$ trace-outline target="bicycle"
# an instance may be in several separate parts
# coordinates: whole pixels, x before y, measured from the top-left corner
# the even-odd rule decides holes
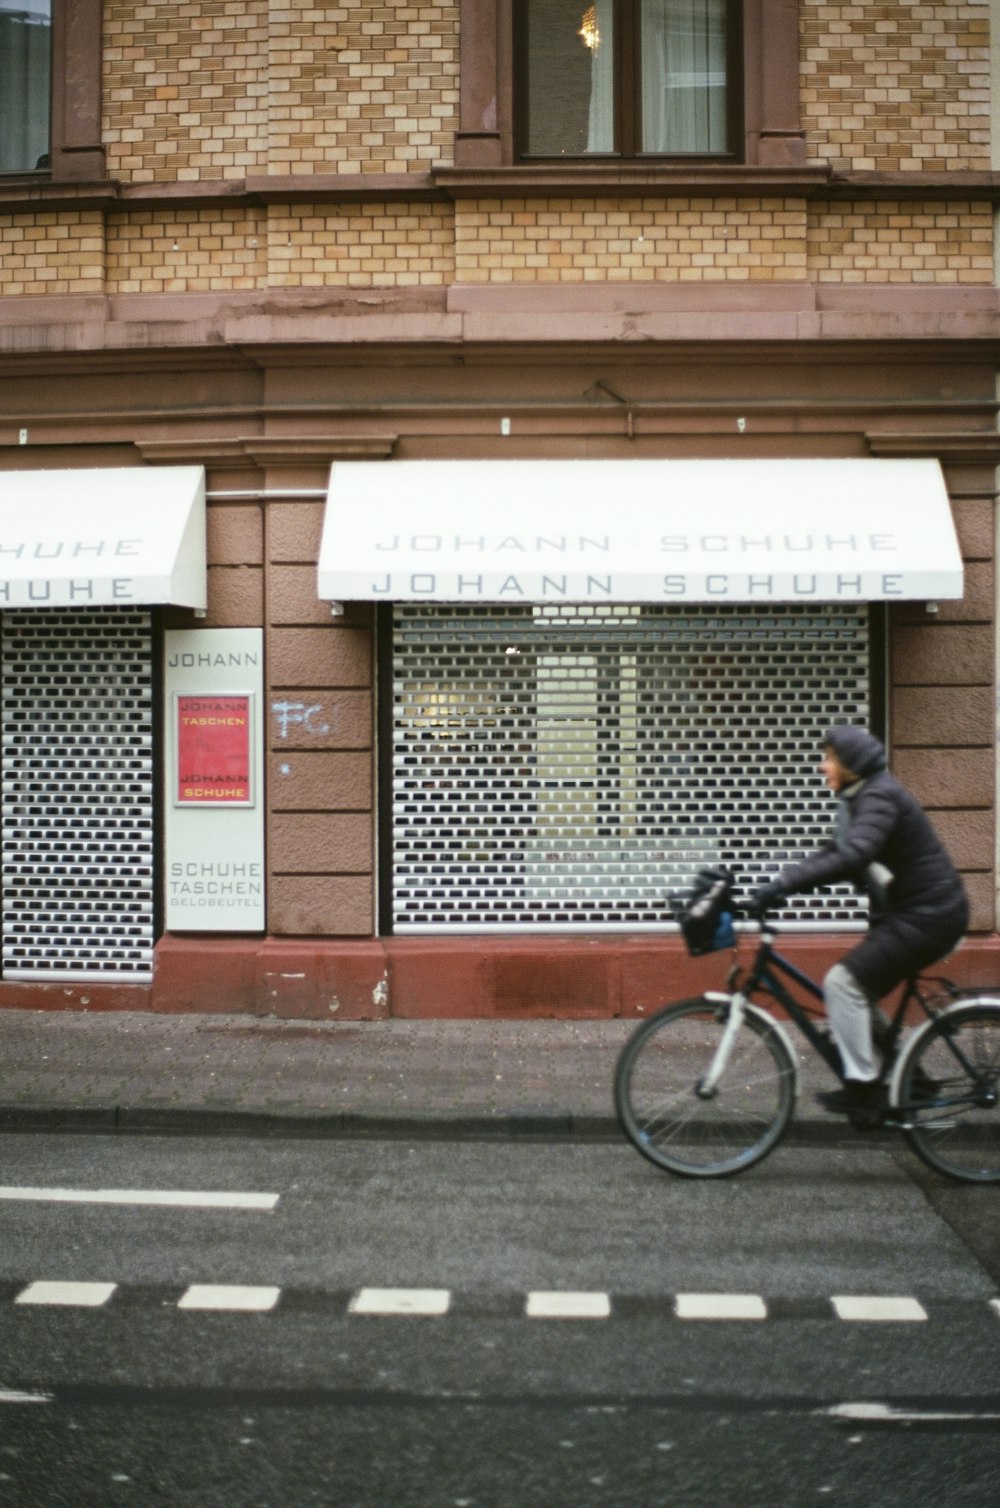
[[[622,1130],[639,1152],[661,1169],[684,1177],[724,1177],[751,1168],[774,1150],[791,1124],[798,1091],[798,1057],[785,1025],[753,998],[762,994],[776,1001],[843,1084],[841,1060],[822,1011],[795,998],[781,980],[784,976],[821,1002],[821,986],[775,949],[775,924],[759,915],[760,935],[754,959],[744,974],[737,961],[730,970],[725,990],[669,1004],[641,1023],[624,1044],[614,1071],[615,1106]],[[954,1179],[976,1183],[1000,1182],[1000,991],[963,989],[942,978],[916,975],[906,982],[880,1047],[884,1057],[879,1081],[886,1089],[888,1107],[881,1124],[900,1131],[916,1154],[931,1168]],[[896,1054],[909,1007],[918,1006],[926,1018]]]

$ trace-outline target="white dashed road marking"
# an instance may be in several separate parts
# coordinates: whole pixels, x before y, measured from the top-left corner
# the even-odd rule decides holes
[[[860,1402],[845,1402],[821,1411],[828,1416],[854,1423],[894,1423],[909,1425],[914,1423],[991,1422],[1000,1420],[1000,1414],[979,1412],[921,1411],[898,1409],[885,1403],[864,1401]]]
[[[189,1191],[185,1190],[139,1190],[117,1189],[92,1190],[51,1188],[21,1188],[0,1186],[0,1200],[37,1202],[90,1203],[113,1205],[156,1206],[271,1211],[276,1207],[280,1196],[274,1193]]]
[[[758,1294],[686,1292],[659,1295],[654,1300],[657,1313],[680,1321],[757,1322],[790,1317],[781,1297],[769,1301]],[[929,1321],[928,1310],[915,1297],[886,1295],[840,1295],[807,1301],[808,1318],[827,1318],[846,1323],[909,1323]],[[356,1290],[345,1306],[348,1314],[363,1316],[443,1316],[452,1312],[455,1296],[448,1288],[365,1287]],[[212,1284],[190,1284],[179,1297],[156,1297],[155,1302],[182,1310],[266,1312],[274,1309],[287,1291],[276,1285]],[[608,1291],[537,1290],[525,1293],[522,1313],[530,1320],[609,1320],[618,1302],[623,1316],[629,1313],[630,1295],[615,1297]],[[17,1305],[101,1308],[121,1288],[128,1294],[127,1283],[38,1280],[25,1284],[11,1297]],[[992,1315],[1000,1318],[1000,1297],[980,1300]],[[458,1294],[459,1313],[467,1313],[468,1299]],[[337,1296],[330,1295],[334,1307],[345,1302]],[[472,1299],[473,1307],[484,1297],[480,1294]]]
[[[842,1320],[856,1322],[914,1322],[925,1321],[928,1317],[924,1308],[916,1299],[908,1297],[872,1296],[834,1296],[831,1301],[838,1316]]]
[[[449,1290],[432,1289],[376,1288],[372,1287],[359,1290],[350,1301],[349,1312],[355,1314],[380,1315],[444,1315],[450,1306],[451,1295]]]
[[[117,1285],[112,1283],[55,1281],[34,1281],[18,1294],[15,1300],[16,1304],[92,1307],[100,1307],[108,1301]]]
[[[270,1286],[222,1285],[190,1285],[177,1304],[178,1309],[208,1311],[248,1311],[263,1312],[271,1310],[277,1304],[281,1291],[279,1287]]]
[[[768,1316],[765,1301],[759,1295],[716,1293],[677,1294],[675,1308],[678,1318],[688,1320],[763,1320]]]
[[[601,1319],[609,1317],[611,1310],[609,1294],[602,1292],[580,1292],[538,1291],[528,1294],[525,1313],[532,1318],[560,1319],[564,1318],[581,1319]]]

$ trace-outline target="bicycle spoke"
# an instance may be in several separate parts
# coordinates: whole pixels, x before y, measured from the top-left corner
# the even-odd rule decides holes
[[[916,1039],[903,1065],[901,1081],[901,1107],[907,1119],[903,1133],[922,1160],[950,1177],[973,1182],[1000,1182],[1000,1005],[970,1002],[947,1010],[929,1030]]]
[[[750,1166],[774,1146],[790,1118],[794,1095],[794,1069],[782,1040],[760,1012],[744,1021],[718,1083],[704,1096],[697,1090],[716,1069],[717,1055],[725,1030],[725,1013],[700,1001],[689,1001],[668,1009],[639,1028],[624,1048],[616,1075],[616,1102],[623,1128],[641,1152],[666,1170],[694,1176],[719,1176]]]

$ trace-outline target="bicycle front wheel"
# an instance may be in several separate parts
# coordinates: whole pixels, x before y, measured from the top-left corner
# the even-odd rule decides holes
[[[897,1098],[905,1139],[929,1167],[958,1180],[983,1183],[1000,1182],[1000,1005],[987,1002],[972,1002],[947,1009],[934,1023],[914,1038],[899,1067]]]
[[[720,1082],[708,1091],[704,1082],[713,1061],[729,1016],[730,1002],[693,999],[673,1004],[643,1023],[626,1041],[615,1070],[615,1100],[619,1123],[635,1147],[658,1167],[678,1175],[704,1178],[725,1176],[742,1171],[765,1157],[781,1139],[793,1113],[796,1085],[796,1064],[784,1037],[768,1014],[749,1004]]]

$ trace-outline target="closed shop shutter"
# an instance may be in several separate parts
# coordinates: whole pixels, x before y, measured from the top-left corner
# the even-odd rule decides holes
[[[82,611],[7,612],[2,621],[3,742],[2,747],[2,952],[5,979],[136,980],[151,977],[154,934],[154,841],[153,716],[151,618],[146,611],[95,608]]]
[[[455,606],[400,604],[394,608],[392,715],[392,902],[394,931],[633,930],[664,925],[667,894],[684,889],[699,866],[724,863],[749,888],[831,835],[835,809],[817,771],[822,733],[832,722],[868,720],[870,709],[869,609],[865,606]],[[793,899],[784,915],[788,923],[813,929],[861,926],[865,905],[848,885]]]

